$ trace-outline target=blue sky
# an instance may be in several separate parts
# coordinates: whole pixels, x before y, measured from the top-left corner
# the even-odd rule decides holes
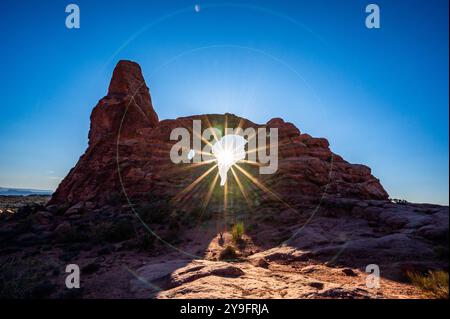
[[[273,117],[281,117],[296,124],[302,132],[329,139],[333,151],[351,162],[369,165],[391,196],[417,202],[448,203],[449,166],[448,33],[448,0],[424,1],[229,1],[225,2],[199,1],[76,1],[4,1],[0,3],[1,66],[0,141],[0,186],[54,189],[86,149],[90,112],[100,98],[105,95],[114,65],[120,59],[134,60],[141,65],[160,119],[203,113],[234,113],[262,123]],[[365,5],[376,2],[381,8],[381,29],[366,29],[365,24]],[[70,30],[65,27],[65,6],[71,2],[79,5],[81,12],[81,28]],[[194,4],[199,4],[200,12],[194,10]]]

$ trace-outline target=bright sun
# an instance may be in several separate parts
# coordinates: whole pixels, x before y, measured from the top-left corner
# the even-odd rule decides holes
[[[230,165],[234,164],[233,161],[233,155],[232,151],[228,150],[224,150],[217,154],[217,160],[222,163],[226,165]]]
[[[246,139],[239,135],[229,134],[224,136],[213,145],[212,150],[213,155],[216,156],[219,173],[221,179],[220,184],[222,186],[226,184],[228,170],[235,164],[239,161],[245,159],[246,155],[245,148],[246,143],[247,143]]]

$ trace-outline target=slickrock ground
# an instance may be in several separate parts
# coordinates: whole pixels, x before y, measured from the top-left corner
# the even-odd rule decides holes
[[[157,298],[415,298],[424,297],[424,293],[409,284],[406,275],[407,270],[425,271],[431,269],[446,269],[448,262],[444,256],[438,257],[438,246],[422,237],[424,231],[413,234],[411,227],[424,223],[418,228],[445,232],[448,224],[448,209],[444,207],[424,205],[395,205],[385,204],[386,209],[377,201],[374,206],[367,206],[367,211],[383,211],[381,215],[372,215],[370,219],[358,217],[357,213],[349,212],[337,219],[327,213],[326,209],[295,236],[280,246],[267,249],[264,244],[260,245],[256,241],[269,243],[279,229],[265,223],[255,235],[255,241],[251,236],[247,237],[241,260],[233,262],[220,262],[208,260],[195,260],[188,262],[182,267],[177,260],[168,263],[154,263],[137,268],[136,274],[146,281],[131,280],[131,288],[141,296],[156,294]],[[381,280],[379,289],[371,289],[366,286],[366,266],[375,263],[381,268]],[[216,237],[207,248],[207,259],[213,259],[222,250]],[[406,226],[403,230],[398,230],[398,224],[393,217],[402,216]],[[283,229],[282,231],[300,230],[301,223]],[[158,287],[163,290],[158,293]]]
[[[159,121],[139,66],[133,62],[121,60],[115,68],[107,96],[101,99],[92,112],[88,148],[60,185],[48,204],[35,204],[17,208],[17,212],[4,211],[0,216],[0,297],[85,298],[424,298],[424,292],[413,286],[406,275],[408,271],[423,274],[431,270],[448,270],[448,237],[449,207],[426,204],[394,203],[368,167],[349,163],[331,151],[327,140],[302,133],[292,124],[276,117],[264,124],[257,124],[230,114],[211,114]],[[273,175],[259,175],[257,167],[246,164],[240,165],[266,186],[258,187],[244,176],[240,177],[248,196],[247,201],[229,172],[229,190],[226,219],[223,212],[223,189],[218,185],[212,190],[210,203],[203,207],[214,173],[180,197],[179,193],[212,166],[176,165],[170,161],[169,152],[174,142],[169,137],[173,128],[180,127],[192,128],[192,119],[202,120],[202,126],[257,128],[279,128],[279,170]],[[81,269],[81,290],[65,288],[66,264],[78,264]],[[380,267],[380,288],[367,288],[365,267],[374,263]],[[229,229],[238,221],[243,221],[246,230],[242,240],[234,244]],[[234,247],[235,256],[221,257],[228,245]]]

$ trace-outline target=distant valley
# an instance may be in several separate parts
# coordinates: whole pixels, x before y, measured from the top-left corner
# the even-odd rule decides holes
[[[18,196],[39,195],[52,195],[53,191],[49,190],[30,189],[20,188],[12,188],[0,187],[0,196]]]

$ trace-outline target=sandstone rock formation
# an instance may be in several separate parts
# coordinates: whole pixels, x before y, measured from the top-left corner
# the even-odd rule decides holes
[[[301,205],[307,201],[319,201],[324,194],[345,198],[368,199],[387,199],[388,195],[379,182],[371,173],[371,169],[363,165],[350,164],[330,150],[328,141],[323,138],[315,138],[303,133],[291,123],[278,118],[271,119],[265,124],[257,124],[231,114],[218,115],[214,114],[193,116],[169,120],[159,121],[151,102],[150,96],[139,66],[134,62],[120,61],[115,68],[107,96],[100,100],[92,112],[88,148],[77,164],[60,184],[48,205],[73,206],[87,210],[108,206],[120,207],[125,204],[142,205],[149,203],[154,206],[157,201],[167,203],[205,171],[208,167],[203,166],[196,169],[185,169],[190,164],[176,165],[170,161],[169,152],[175,142],[169,139],[171,130],[178,127],[192,128],[192,120],[197,119],[202,120],[202,127],[229,127],[278,128],[279,140],[279,170],[273,175],[259,175],[257,170],[249,166],[247,168],[257,178],[281,198],[292,206]],[[253,197],[254,205],[273,198],[253,185],[248,185],[249,192]],[[202,200],[207,193],[200,184],[196,190],[186,194],[186,200],[191,203],[199,203],[188,199]],[[185,204],[183,209],[190,210],[197,208]],[[243,197],[237,194],[236,202]],[[125,193],[130,202],[125,200]],[[236,189],[236,185],[229,186]]]
[[[423,274],[448,269],[449,210],[447,206],[390,201],[386,192],[367,166],[349,163],[331,151],[327,140],[303,133],[291,123],[275,117],[263,125],[229,114],[209,114],[159,121],[153,108],[148,90],[138,64],[121,60],[114,71],[108,93],[92,111],[88,149],[62,182],[46,207],[42,203],[20,206],[8,202],[0,216],[0,266],[0,298],[247,298],[424,298],[424,292],[409,283],[408,272]],[[240,175],[240,181],[247,193],[246,199],[233,177],[228,175],[228,198],[225,206],[224,189],[218,185],[211,191],[213,175],[190,187],[195,180],[209,170],[211,165],[173,164],[168,155],[175,141],[170,141],[170,132],[177,127],[191,128],[193,119],[201,120],[203,127],[279,128],[279,160],[277,173],[262,176],[255,165],[240,163],[263,187],[257,185],[244,175]],[[69,291],[64,284],[64,268],[69,263],[79,264],[82,274],[83,288]],[[379,265],[381,273],[381,287],[374,289],[366,286],[366,267],[369,263]],[[245,233],[239,241],[233,241],[231,232],[226,229],[237,220],[245,221]],[[226,248],[234,253],[227,259],[222,256]],[[209,193],[210,201],[204,204]]]

